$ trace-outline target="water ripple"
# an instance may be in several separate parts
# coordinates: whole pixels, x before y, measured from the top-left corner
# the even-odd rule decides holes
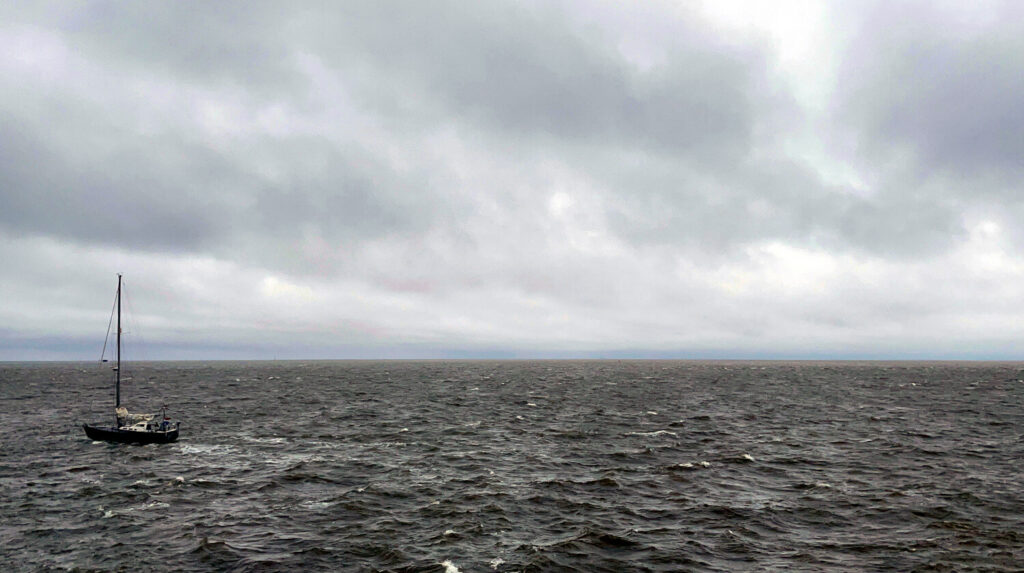
[[[990,363],[778,363],[629,361],[160,363],[138,365],[126,398],[149,396],[174,406],[185,422],[180,442],[163,446],[119,446],[86,440],[77,423],[102,417],[109,395],[105,371],[76,364],[8,364],[0,366],[0,545],[2,570],[105,570],[149,567],[185,571],[510,571],[1018,570],[1024,559],[1023,429],[1024,365]]]

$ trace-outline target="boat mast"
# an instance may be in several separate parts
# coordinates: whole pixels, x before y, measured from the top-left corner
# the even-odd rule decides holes
[[[116,346],[116,358],[117,364],[115,369],[116,377],[115,410],[120,407],[120,392],[121,370],[121,335],[122,331],[121,324],[121,298],[122,276],[119,272],[118,277],[117,302],[117,323]]]

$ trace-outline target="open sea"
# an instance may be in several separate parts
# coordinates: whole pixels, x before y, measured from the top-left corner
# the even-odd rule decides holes
[[[130,365],[124,392],[133,410],[167,410],[182,423],[181,440],[171,445],[130,446],[91,442],[80,424],[112,419],[113,388],[109,366],[83,363],[0,363],[0,571],[378,571],[383,572],[646,571],[1024,571],[1024,363],[607,361],[399,361],[155,362]]]

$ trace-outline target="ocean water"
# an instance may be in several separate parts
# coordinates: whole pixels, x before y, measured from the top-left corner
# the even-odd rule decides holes
[[[0,571],[164,570],[169,571],[691,571],[1021,571],[1024,567],[1024,363],[895,363],[620,361],[329,361],[285,362],[140,363],[126,369],[133,376],[124,389],[129,403],[160,407],[183,421],[181,441],[170,445],[130,446],[91,442],[79,424],[109,419],[112,396],[109,368],[87,363],[0,363]]]

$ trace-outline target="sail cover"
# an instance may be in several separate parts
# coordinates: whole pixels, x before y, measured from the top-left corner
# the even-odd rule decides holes
[[[129,413],[126,407],[123,406],[116,409],[116,413],[119,426],[128,426],[143,422],[148,422],[154,419],[156,416],[155,414],[137,413]]]

